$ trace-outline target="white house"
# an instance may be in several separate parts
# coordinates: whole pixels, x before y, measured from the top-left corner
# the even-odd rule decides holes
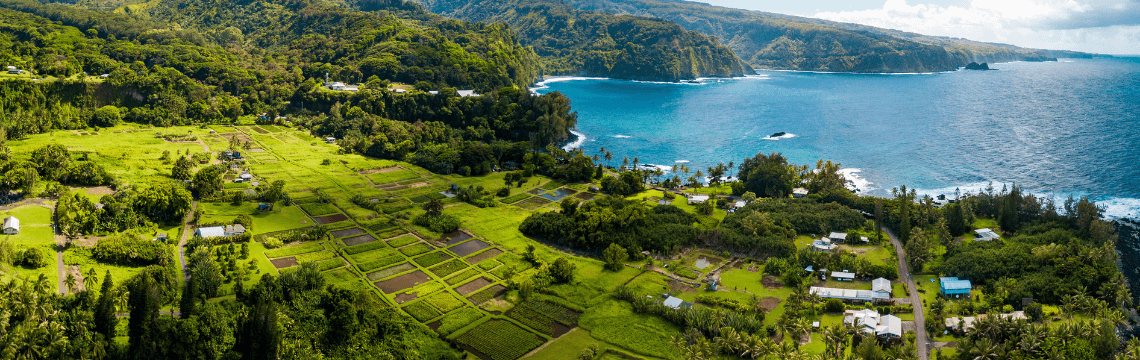
[[[708,195],[690,195],[688,198],[688,204],[691,204],[702,203],[706,201],[710,198]]]
[[[793,192],[793,197],[797,198],[801,198],[806,196],[809,193],[807,189],[803,188],[794,188],[792,194]]]
[[[458,95],[461,97],[469,97],[480,96],[473,90],[457,90]]]
[[[850,272],[844,271],[833,271],[830,276],[834,278],[838,281],[854,281],[855,274]]]
[[[881,338],[892,339],[899,339],[903,336],[902,329],[902,319],[892,315],[881,316],[877,311],[867,309],[861,310],[850,310],[846,311],[844,319],[845,324],[865,333],[874,335]]]
[[[999,240],[1001,236],[989,228],[979,229],[975,230],[976,236],[976,241],[984,241]]]
[[[2,232],[7,235],[18,234],[20,230],[20,224],[19,219],[13,216],[10,216],[4,219],[3,224]]]
[[[439,91],[434,90],[427,92],[432,95],[438,95],[439,93]]]
[[[236,236],[244,234],[246,230],[242,224],[234,224],[232,225],[226,225],[224,228],[224,236]]]
[[[395,92],[399,94],[400,93],[404,93],[408,92],[404,89],[397,88],[396,90],[395,88]]]
[[[222,237],[226,236],[225,232],[225,228],[221,226],[215,226],[211,227],[197,228],[195,235],[202,238],[207,238]]]
[[[832,298],[857,303],[865,303],[874,300],[872,291],[864,290],[846,289],[822,287],[810,287],[808,292],[823,298]]]
[[[249,181],[253,179],[253,176],[248,172],[243,172],[240,176],[240,178],[246,181]]]
[[[24,71],[19,69],[14,66],[7,66],[7,72],[10,74],[20,74]]]
[[[847,236],[847,234],[845,233],[831,232],[828,237],[832,242],[835,242],[840,243],[844,242]]]
[[[814,250],[818,251],[827,252],[831,252],[839,246],[833,243],[827,238],[822,238],[813,241],[811,245]]]
[[[359,90],[359,85],[350,85],[340,82],[334,82],[328,85],[329,90],[342,91],[350,91],[355,92]]]
[[[890,300],[892,293],[892,287],[890,281],[884,278],[877,278],[872,281],[872,295],[873,299],[878,300]]]
[[[333,137],[330,136],[325,138],[326,143],[330,143],[329,144],[335,143],[336,139],[337,138]]]

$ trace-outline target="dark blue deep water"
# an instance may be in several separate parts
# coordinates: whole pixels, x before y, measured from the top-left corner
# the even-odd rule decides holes
[[[840,162],[863,191],[881,195],[902,184],[926,194],[953,194],[956,188],[975,192],[992,182],[1000,189],[1001,184],[1016,183],[1035,193],[1052,196],[1087,195],[1099,201],[1111,216],[1140,218],[1140,58],[1110,59],[1063,59],[1059,62],[995,64],[999,71],[962,71],[932,74],[894,75],[841,74],[768,71],[754,77],[720,80],[707,78],[703,84],[676,84],[605,80],[559,79],[543,83],[538,92],[560,91],[569,97],[579,117],[576,131],[585,139],[575,144],[591,155],[603,146],[615,155],[614,166],[624,157],[638,157],[641,162],[669,166],[686,160],[693,169],[730,161],[738,162],[759,152],[781,152],[797,164],[813,164],[818,158]],[[765,139],[775,132],[788,132],[795,137]]]

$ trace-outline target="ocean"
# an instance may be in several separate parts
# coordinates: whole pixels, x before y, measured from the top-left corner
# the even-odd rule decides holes
[[[616,157],[609,165],[619,165],[623,157],[668,168],[682,162],[694,170],[729,161],[739,162],[758,153],[781,152],[794,163],[814,166],[818,158],[838,162],[860,192],[887,196],[892,188],[904,185],[930,195],[978,192],[992,182],[996,188],[1015,183],[1040,196],[1089,196],[1106,208],[1106,216],[1140,219],[1140,58],[1062,59],[1056,62],[1024,62],[993,64],[994,71],[960,71],[926,74],[844,74],[777,71],[760,71],[758,75],[732,79],[703,79],[698,83],[660,83],[578,78],[550,78],[534,89],[541,93],[558,91],[568,96],[579,118],[575,132],[580,137],[567,147],[581,147],[587,155],[595,155],[602,146]]]

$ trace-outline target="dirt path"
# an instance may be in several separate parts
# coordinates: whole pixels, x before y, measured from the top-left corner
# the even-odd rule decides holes
[[[919,359],[924,360],[929,359],[928,354],[928,347],[929,345],[925,328],[925,324],[924,313],[922,307],[922,301],[910,272],[906,260],[905,252],[902,245],[894,234],[888,228],[881,228],[889,237],[896,250],[899,263],[899,272],[902,278],[907,284],[910,294],[910,298],[914,314],[914,329],[916,337],[915,341]]]
[[[183,272],[182,280],[184,284],[187,279],[188,275],[186,268],[187,264],[184,252],[186,252],[184,248],[190,233],[190,221],[198,203],[197,200],[193,201],[191,210],[186,215],[184,219],[184,224],[181,236],[178,245],[180,266]]]

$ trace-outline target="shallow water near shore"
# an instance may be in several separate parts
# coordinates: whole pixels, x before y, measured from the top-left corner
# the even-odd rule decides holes
[[[814,164],[817,159],[838,161],[863,192],[886,196],[891,188],[904,184],[924,194],[937,195],[982,190],[992,181],[1000,191],[1001,184],[1016,183],[1036,194],[1061,197],[1088,195],[1106,207],[1110,217],[1140,218],[1140,104],[1140,58],[1066,59],[1058,62],[992,64],[999,71],[964,71],[930,74],[882,75],[762,71],[756,76],[733,79],[704,79],[698,84],[653,83],[596,79],[559,79],[540,84],[536,92],[559,91],[569,96],[578,115],[578,145],[590,156],[603,146],[616,157],[609,165],[620,165],[622,157],[637,158],[643,163],[669,166],[685,160],[693,170],[728,161],[737,162],[761,152],[781,152],[797,164]],[[780,131],[792,136],[770,137]]]

